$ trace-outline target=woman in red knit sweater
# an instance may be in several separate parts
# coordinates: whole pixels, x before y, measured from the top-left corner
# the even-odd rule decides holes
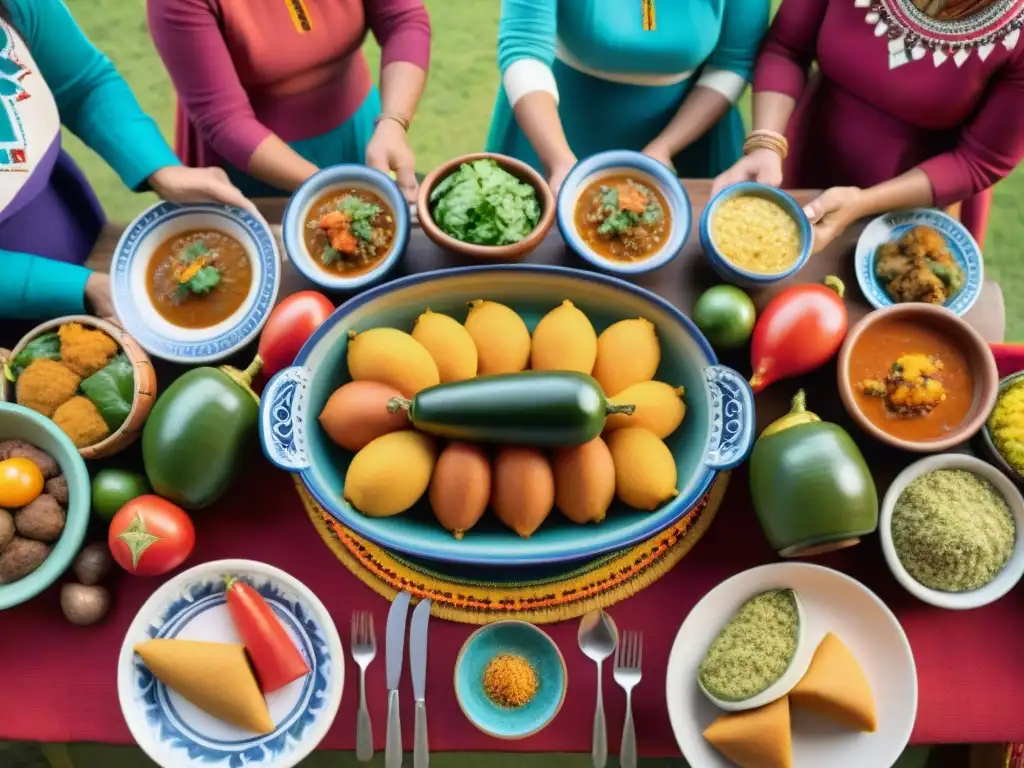
[[[745,157],[716,180],[716,188],[747,179],[794,188],[817,188],[827,190],[807,208],[815,227],[816,249],[822,248],[855,219],[899,208],[961,204],[961,218],[979,241],[985,229],[992,185],[1010,174],[1024,156],[1024,41],[1020,41],[1024,15],[1024,0],[784,0],[769,32],[753,76],[753,130],[745,146]],[[815,61],[819,71],[809,74]]]

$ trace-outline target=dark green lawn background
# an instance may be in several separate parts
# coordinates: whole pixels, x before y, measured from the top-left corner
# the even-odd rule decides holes
[[[495,42],[500,0],[426,0],[434,27],[432,65],[427,91],[411,134],[419,170],[426,171],[454,155],[481,150],[486,134],[497,86]],[[96,44],[110,56],[128,80],[144,108],[157,120],[170,139],[173,129],[173,93],[163,67],[149,40],[145,18],[145,0],[66,0],[80,23]],[[1024,244],[1024,170],[998,185],[985,254],[987,273],[999,281],[1008,300],[1008,338],[1024,340],[1024,303],[1015,300],[1024,288],[1024,261],[1018,256]],[[73,138],[68,145],[92,179],[111,217],[128,220],[149,202],[149,198],[127,192],[105,165]],[[376,67],[377,49],[371,42],[367,48]]]
[[[427,0],[434,30],[431,78],[411,135],[419,170],[427,171],[450,156],[482,149],[496,92],[495,40],[500,4],[497,0]],[[145,21],[145,0],[66,0],[75,16],[98,47],[108,54],[129,82],[145,110],[157,120],[169,140],[173,134],[173,93],[164,69],[151,44]],[[998,187],[985,256],[988,273],[999,280],[1007,296],[1009,338],[1024,339],[1024,302],[1016,302],[1017,286],[1024,286],[1024,265],[1016,254],[1024,239],[1024,172],[1019,172]],[[0,765],[9,768],[87,768],[102,765],[112,768],[141,768],[152,765],[137,749],[90,746],[52,747],[43,751],[28,745],[0,744]],[[133,195],[123,187],[108,167],[71,135],[66,143],[94,184],[111,218],[127,221],[152,201],[149,195]],[[434,768],[511,768],[526,765],[539,768],[585,768],[590,765],[589,755],[485,755],[451,754],[431,756]],[[319,754],[303,763],[303,768],[345,768],[360,765],[349,755]],[[900,761],[899,768],[922,768],[928,751],[914,748]],[[685,766],[682,760],[641,760],[642,768]],[[379,52],[372,42],[366,46],[375,68]],[[383,766],[382,754],[370,765]],[[647,675],[656,676],[657,670],[648,670]],[[613,757],[608,764],[613,768],[617,763]]]

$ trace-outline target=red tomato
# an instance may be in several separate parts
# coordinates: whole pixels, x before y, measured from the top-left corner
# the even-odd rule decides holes
[[[118,564],[131,573],[141,576],[161,575],[174,569],[188,558],[195,544],[195,531],[191,519],[180,507],[156,495],[146,494],[135,498],[124,504],[111,520],[108,536],[108,545],[112,555]]]
[[[300,349],[313,333],[333,312],[334,306],[326,296],[314,291],[303,291],[291,295],[275,307],[271,313],[261,333],[258,354],[263,363],[263,371],[268,378],[292,364]]]
[[[751,350],[751,362],[754,373],[750,383],[755,394],[776,381],[809,373],[825,364],[839,350],[847,331],[847,311],[843,301],[844,285],[839,279],[829,276],[823,284],[796,285],[781,292],[771,300],[757,321],[753,334]]]

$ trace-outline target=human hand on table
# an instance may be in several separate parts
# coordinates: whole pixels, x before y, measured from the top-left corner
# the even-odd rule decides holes
[[[780,187],[783,178],[782,157],[774,150],[759,148],[752,151],[740,159],[730,168],[714,179],[712,187],[712,194],[716,194],[722,189],[733,184],[748,181],[753,181],[775,187]]]
[[[117,322],[112,301],[109,275],[102,273],[94,272],[88,277],[84,291],[84,302],[87,310],[97,317],[112,322]]]
[[[366,151],[366,164],[387,174],[394,173],[398,185],[407,201],[415,202],[419,186],[415,174],[415,156],[409,144],[405,128],[395,120],[383,119],[377,124]]]
[[[813,249],[816,254],[826,247],[852,223],[864,215],[863,205],[864,199],[863,189],[855,187],[833,187],[826,190],[803,209],[813,228]]]
[[[153,173],[148,180],[151,187],[163,199],[180,204],[202,202],[215,202],[250,210],[255,213],[256,209],[254,204],[244,196],[240,190],[232,184],[226,172],[219,167],[195,168],[180,166],[166,166]]]

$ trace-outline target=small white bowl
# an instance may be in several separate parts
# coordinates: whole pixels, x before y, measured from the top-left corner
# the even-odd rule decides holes
[[[964,454],[947,453],[925,458],[912,464],[899,474],[889,488],[883,500],[879,527],[883,552],[887,563],[894,576],[907,591],[922,601],[937,607],[952,610],[968,610],[984,606],[1006,595],[1024,576],[1024,498],[1014,483],[995,467],[976,457]],[[902,564],[896,552],[891,533],[892,516],[895,503],[910,482],[923,475],[939,469],[959,469],[971,472],[989,481],[1005,498],[1015,521],[1016,537],[1014,548],[1007,563],[992,581],[978,589],[965,592],[946,592],[929,588],[914,579]]]
[[[235,207],[211,203],[181,205],[161,201],[142,212],[124,232],[115,250],[110,268],[112,301],[118,322],[150,355],[183,365],[203,365],[223,359],[239,351],[257,337],[275,304],[280,286],[281,270],[280,256],[274,236],[267,222],[258,214]],[[195,329],[179,327],[165,320],[154,308],[147,289],[147,269],[157,248],[167,239],[194,228],[224,231],[244,246],[252,268],[250,289],[245,301],[230,317],[211,327]]]
[[[792,589],[798,617],[798,631],[795,651],[787,669],[777,681],[760,693],[748,699],[740,701],[725,701],[717,698],[705,688],[698,673],[697,684],[701,691],[715,706],[724,711],[735,712],[750,710],[766,705],[788,694],[806,674],[816,649],[814,645],[808,641],[808,619],[798,593]],[[775,590],[770,588],[757,592],[761,594]],[[783,586],[774,589],[790,589]],[[746,599],[751,599],[757,595],[752,595]]]

